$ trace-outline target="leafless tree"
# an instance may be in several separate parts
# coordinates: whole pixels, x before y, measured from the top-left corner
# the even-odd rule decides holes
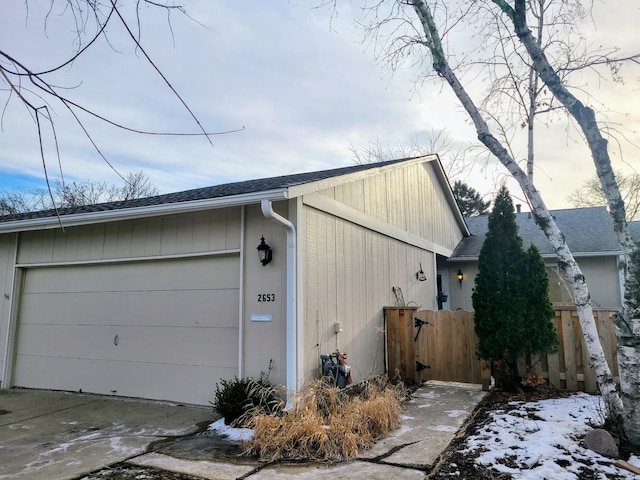
[[[117,128],[141,135],[186,136],[202,136],[213,146],[211,136],[238,131],[242,128],[223,132],[208,132],[182,95],[178,92],[149,55],[141,40],[141,18],[143,7],[162,10],[166,13],[169,20],[174,13],[188,16],[184,5],[173,0],[138,0],[129,4],[115,0],[100,2],[89,0],[49,0],[44,30],[51,17],[63,17],[67,19],[70,28],[75,34],[75,50],[68,58],[51,67],[43,68],[28,64],[10,53],[10,45],[0,45],[0,91],[7,93],[1,121],[6,121],[4,114],[8,103],[18,101],[30,112],[37,130],[41,159],[49,191],[49,171],[51,166],[45,157],[47,138],[51,137],[56,154],[58,175],[64,184],[64,173],[61,165],[60,152],[53,113],[53,107],[61,107],[69,113],[100,157],[119,175],[94,138],[82,119],[82,115],[88,115]],[[167,132],[144,130],[130,126],[108,117],[86,104],[80,103],[73,98],[74,85],[60,85],[54,82],[53,75],[61,72],[81,57],[91,55],[92,48],[98,40],[110,41],[109,33],[112,29],[122,31],[141,57],[153,68],[170,93],[189,114],[197,128],[196,132]],[[26,13],[32,8],[42,8],[35,1],[25,0]]]
[[[566,272],[570,281],[590,361],[594,368],[599,388],[608,406],[612,419],[621,423],[629,440],[640,446],[640,394],[635,386],[640,373],[640,351],[638,337],[640,321],[631,321],[622,315],[617,323],[621,380],[621,396],[618,391],[599,340],[585,278],[540,194],[527,174],[519,165],[508,144],[500,141],[500,124],[484,113],[472,97],[473,82],[464,84],[458,76],[469,72],[474,64],[472,55],[483,47],[479,44],[468,53],[461,54],[451,45],[443,41],[472,13],[473,23],[478,21],[478,10],[492,10],[513,32],[513,45],[518,47],[524,62],[532,68],[553,97],[576,122],[591,152],[615,226],[615,230],[629,266],[634,249],[624,215],[624,205],[611,166],[607,145],[592,109],[584,105],[566,86],[556,67],[552,64],[532,33],[529,24],[530,4],[536,0],[495,0],[444,2],[425,0],[372,1],[362,9],[370,25],[366,33],[378,42],[377,46],[394,69],[408,61],[424,70],[426,75],[441,78],[449,85],[474,124],[478,139],[506,168],[520,186],[526,196],[538,225],[542,228],[557,254],[560,267]],[[634,55],[627,59],[635,62],[640,56]],[[484,28],[482,21],[477,28]]]
[[[408,143],[404,144],[399,142],[395,145],[383,145],[377,139],[370,141],[367,146],[356,146],[351,144],[349,149],[356,164],[363,164],[401,158],[407,158],[432,154],[438,154],[450,181],[467,176],[474,162],[478,161],[476,148],[472,145],[457,143],[445,129],[433,129],[421,135],[415,133]]]
[[[45,189],[38,189],[33,191],[15,190],[0,193],[0,215],[14,215],[22,213],[59,208],[64,208],[108,202],[128,200],[153,196],[158,194],[159,190],[150,180],[147,174],[142,171],[127,173],[121,185],[100,181],[81,181],[63,182],[59,179],[53,180],[51,193]]]
[[[535,140],[534,130],[538,119],[543,116],[543,123],[548,127],[564,119],[571,121],[563,105],[540,79],[523,45],[514,33],[509,19],[496,10],[494,5],[480,4],[476,14],[484,28],[478,34],[482,40],[484,57],[480,56],[475,62],[490,77],[490,84],[481,106],[483,113],[499,124],[502,144],[510,144],[512,139],[521,136],[513,133],[518,129],[526,130],[526,172],[533,181],[534,170]],[[589,21],[593,13],[591,1],[528,0],[526,4],[528,24],[538,49],[551,59],[558,76],[566,87],[586,94],[594,101],[593,92],[584,91],[581,74],[587,71],[604,81],[608,75],[614,82],[623,82],[618,66],[629,57],[619,57],[620,51],[617,47],[606,47],[589,44],[587,38],[579,31],[579,25]],[[608,124],[606,130],[609,135],[616,135],[617,126]],[[600,105],[599,109],[605,109],[606,105]],[[623,142],[625,135],[619,135]]]
[[[635,220],[640,220],[640,174],[637,173],[625,174],[616,170],[615,175],[625,206],[626,217],[628,221]],[[596,176],[593,177],[583,182],[581,186],[570,194],[567,198],[574,207],[582,207],[607,206],[607,198],[603,191],[600,179]]]

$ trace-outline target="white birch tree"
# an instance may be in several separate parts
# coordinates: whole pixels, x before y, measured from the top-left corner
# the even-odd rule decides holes
[[[464,6],[456,19],[452,17],[453,4],[424,0],[397,0],[391,4],[393,12],[385,18],[379,15],[383,1],[377,1],[368,7],[377,26],[370,29],[369,34],[380,26],[399,20],[407,25],[410,33],[391,28],[396,37],[389,41],[391,51],[397,54],[403,47],[419,45],[426,46],[430,54],[418,64],[423,67],[430,59],[432,71],[446,81],[473,122],[479,140],[505,167],[519,184],[527,198],[538,225],[542,228],[557,254],[559,266],[566,272],[570,282],[584,338],[600,391],[608,407],[610,418],[621,426],[622,432],[632,444],[640,445],[640,355],[639,351],[640,323],[626,318],[624,310],[616,322],[618,332],[620,377],[622,395],[618,394],[615,382],[601,346],[593,316],[589,292],[584,276],[542,198],[525,171],[521,169],[508,146],[501,143],[489,126],[481,111],[459,79],[455,70],[466,65],[442,46],[440,30],[446,31],[476,5],[497,8],[505,15],[515,32],[515,43],[521,42],[526,51],[524,56],[541,80],[577,123],[592,153],[597,173],[607,197],[617,236],[627,259],[627,265],[633,266],[631,255],[634,249],[625,219],[623,202],[615,180],[605,140],[596,121],[594,110],[584,105],[568,90],[536,41],[527,24],[527,3],[533,0],[517,0],[510,2],[503,0],[463,1],[458,4]],[[420,26],[419,38],[415,36],[418,30],[400,10],[408,6],[417,16]],[[433,15],[434,9],[440,9],[439,14],[450,23],[446,26],[438,25]],[[628,268],[627,281],[634,280],[634,268]],[[395,66],[406,58],[399,55],[390,62]],[[635,62],[640,56],[636,55],[626,58]],[[451,67],[450,59],[459,64]],[[467,64],[473,62],[466,58]]]
[[[638,260],[635,251],[637,246],[632,240],[626,219],[625,205],[611,164],[607,141],[601,133],[594,110],[584,104],[566,88],[544,53],[540,48],[527,24],[527,0],[514,0],[513,6],[505,0],[492,0],[509,18],[513,24],[516,35],[527,51],[535,69],[542,80],[557,100],[561,102],[579,126],[589,147],[602,190],[607,199],[609,211],[614,223],[614,229],[625,256],[626,266],[626,284],[636,283],[637,266],[633,262]],[[624,433],[631,443],[640,446],[640,319],[630,317],[629,313],[637,313],[627,309],[626,301],[621,314],[616,316],[616,326],[618,345],[618,359],[620,375],[620,389],[624,411],[620,414]]]
[[[518,182],[529,202],[537,222],[543,230],[556,252],[560,266],[566,271],[570,280],[582,329],[590,360],[594,367],[599,388],[614,418],[623,418],[623,404],[616,390],[616,385],[599,340],[586,281],[562,234],[545,204],[539,192],[512,156],[493,134],[478,108],[450,66],[442,44],[439,31],[433,16],[431,7],[424,0],[409,0],[422,26],[424,33],[424,44],[428,49],[432,57],[434,71],[447,82],[474,123],[478,138],[503,165]]]

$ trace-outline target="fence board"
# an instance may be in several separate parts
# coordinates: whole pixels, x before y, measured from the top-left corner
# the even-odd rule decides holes
[[[481,362],[476,356],[477,338],[474,331],[473,312],[440,310],[436,311],[417,310],[411,307],[385,307],[388,371],[392,376],[397,370],[402,378],[411,382],[430,380],[454,381],[469,383],[481,383],[487,388],[491,380],[488,362]],[[557,353],[541,358],[532,356],[530,370],[541,375],[553,387],[570,390],[582,390],[592,393],[597,393],[596,379],[581,332],[580,323],[574,306],[557,305],[555,323],[560,343]],[[594,308],[594,316],[605,355],[615,378],[618,374],[615,329],[612,318],[616,311]],[[428,322],[419,331],[414,325],[414,318]],[[417,361],[430,367],[419,372],[415,369]],[[518,362],[523,374],[527,364],[523,361]]]
[[[574,335],[574,323],[571,315],[571,311],[563,310],[561,312],[562,332],[561,341],[561,346],[564,359],[564,368],[566,387],[567,390],[574,391],[578,389],[577,370],[577,366],[575,361],[570,360],[575,357],[576,347],[576,339]]]
[[[453,312],[448,310],[434,311],[423,311],[415,312],[416,318],[428,322],[422,328],[416,339],[416,357],[419,362],[430,367],[419,372],[419,380],[432,380],[453,381],[469,383],[482,383],[483,368],[480,361],[476,355],[476,347],[477,343],[473,325],[473,313],[460,311]]]
[[[390,377],[398,376],[408,382],[415,383],[416,379],[415,358],[415,351],[413,339],[413,317],[417,307],[385,307],[384,312],[387,340],[387,371]]]

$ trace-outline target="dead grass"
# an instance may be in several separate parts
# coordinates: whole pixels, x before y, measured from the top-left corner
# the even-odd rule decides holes
[[[246,445],[245,454],[257,456],[264,462],[308,460],[327,462],[343,461],[356,457],[359,451],[370,448],[376,440],[384,437],[399,425],[401,411],[400,402],[405,393],[403,386],[391,385],[385,378],[377,377],[345,391],[341,391],[321,380],[310,383],[301,392],[294,407],[280,416],[259,414],[254,415],[249,421],[249,425],[254,431],[253,440]]]

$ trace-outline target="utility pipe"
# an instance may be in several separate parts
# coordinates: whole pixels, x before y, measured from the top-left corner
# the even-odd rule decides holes
[[[288,393],[288,406],[291,406],[292,395],[297,391],[298,384],[297,371],[297,320],[296,316],[297,304],[296,279],[297,275],[296,262],[296,232],[294,224],[275,212],[274,212],[271,200],[263,199],[261,202],[261,209],[264,217],[274,221],[286,229],[287,239],[286,274],[286,295],[287,299],[286,312],[286,385]]]

